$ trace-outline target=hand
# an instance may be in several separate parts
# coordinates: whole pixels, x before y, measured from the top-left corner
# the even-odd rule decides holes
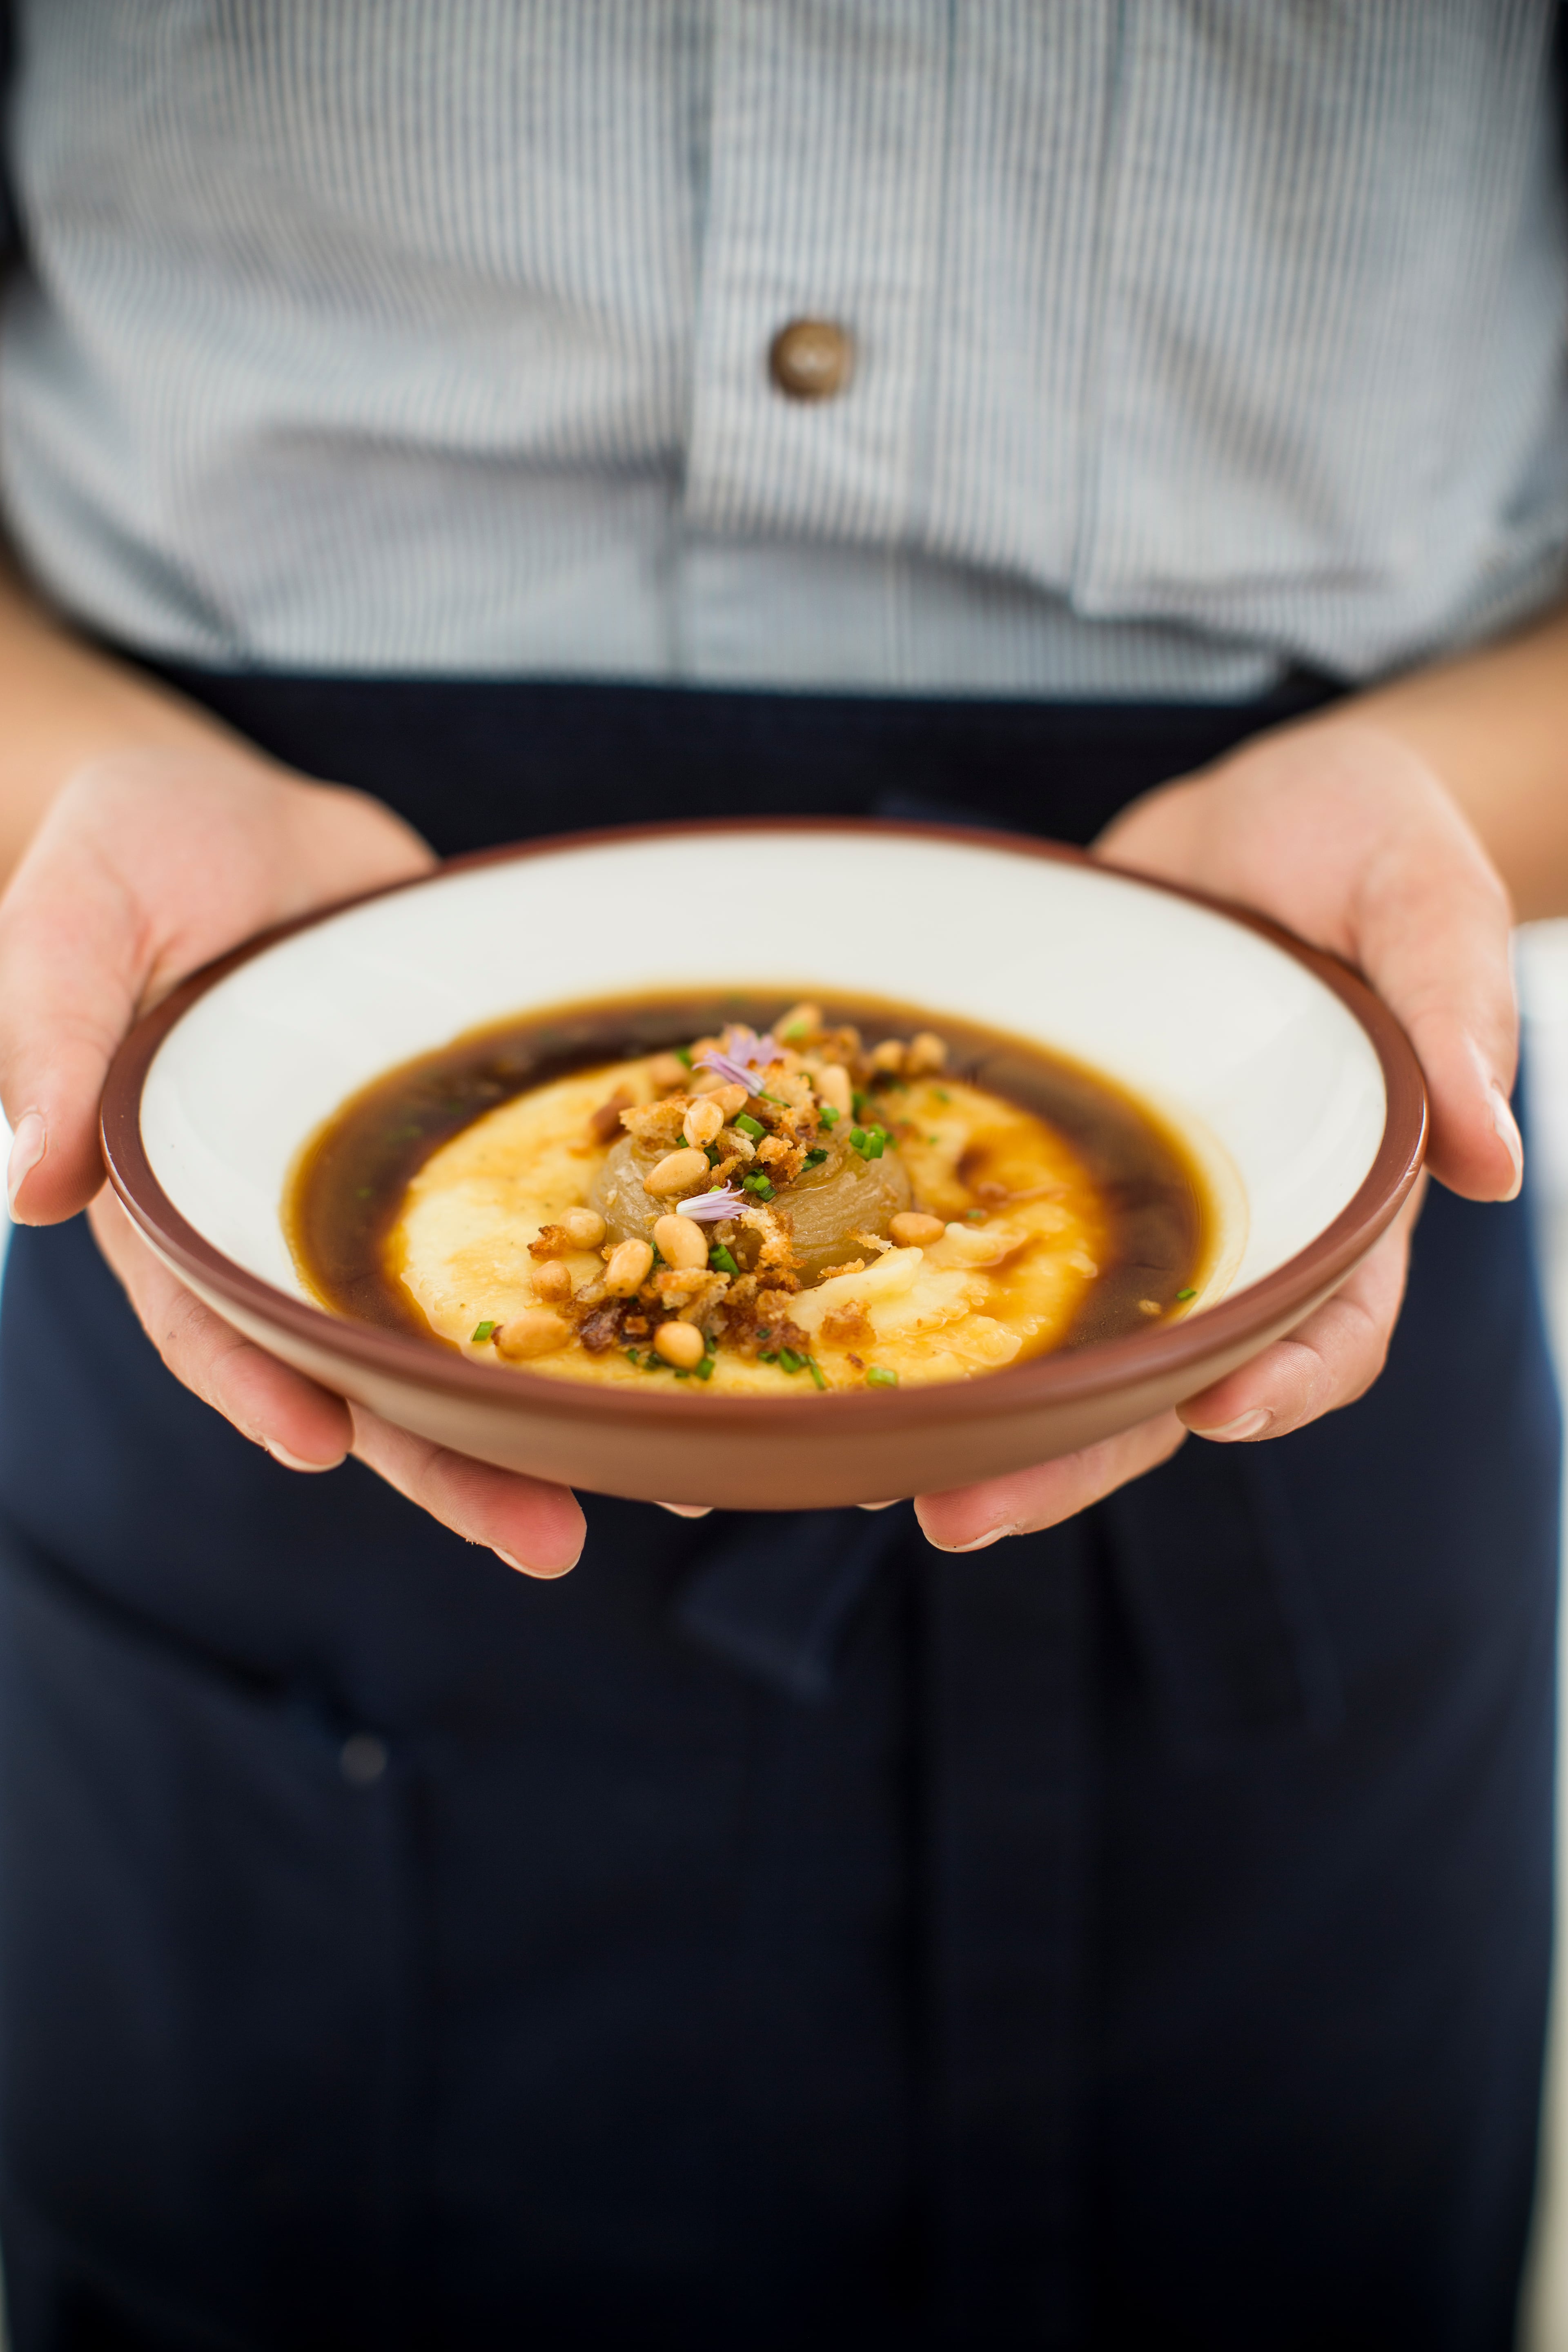
[[[1513,1199],[1522,1181],[1522,1146],[1509,1104],[1517,1058],[1517,1013],[1509,965],[1510,908],[1506,891],[1464,818],[1427,763],[1392,732],[1337,715],[1261,739],[1211,769],[1144,796],[1111,824],[1095,848],[1110,863],[1201,888],[1256,908],[1358,967],[1402,1022],[1424,1068],[1431,1106],[1430,1173],[1464,1197],[1484,1202]],[[983,1485],[917,1501],[926,1536],[942,1549],[967,1550],[1059,1522],[1171,1455],[1189,1432],[1219,1442],[1250,1442],[1283,1434],[1360,1397],[1380,1373],[1402,1299],[1410,1236],[1421,1198],[1419,1186],[1394,1224],[1335,1296],[1287,1337],[1179,1408],[1090,1449]]]
[[[490,1468],[426,1443],[341,1400],[242,1339],[186,1290],[150,1251],[103,1182],[97,1110],[110,1060],[131,1023],[188,972],[266,927],[353,894],[424,872],[433,861],[427,846],[388,809],[359,793],[313,783],[216,738],[213,749],[151,748],[94,760],[61,788],[0,904],[0,1097],[15,1132],[7,1181],[13,1215],[21,1223],[50,1224],[88,1207],[100,1245],[170,1370],[289,1468],[321,1471],[352,1451],[405,1495],[458,1533],[532,1574],[553,1576],[573,1566],[584,1539],[581,1510],[565,1490]]]

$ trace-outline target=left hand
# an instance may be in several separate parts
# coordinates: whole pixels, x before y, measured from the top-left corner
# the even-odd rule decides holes
[[[1205,890],[1255,908],[1359,968],[1401,1021],[1422,1064],[1431,1105],[1430,1172],[1457,1193],[1477,1201],[1512,1200],[1522,1182],[1522,1145],[1509,1104],[1517,1062],[1518,1022],[1509,961],[1510,900],[1479,841],[1431,767],[1396,736],[1355,717],[1334,715],[1258,740],[1210,769],[1157,790],[1132,804],[1099,840],[1095,853],[1112,864]],[[917,1499],[925,1535],[941,1549],[967,1550],[1058,1523],[1171,1456],[1190,1432],[1219,1443],[1253,1442],[1283,1434],[1360,1397],[1381,1371],[1401,1301],[1420,1185],[1392,1226],[1335,1295],[1288,1336],[1178,1409],[1071,1455],[977,1486]]]

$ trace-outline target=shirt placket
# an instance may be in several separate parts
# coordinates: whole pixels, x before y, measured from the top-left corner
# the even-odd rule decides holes
[[[681,666],[696,675],[737,675],[747,667],[747,632],[777,628],[765,599],[749,593],[756,564],[788,572],[792,551],[861,548],[880,562],[907,541],[917,505],[921,442],[939,271],[950,60],[949,12],[942,0],[739,0],[715,14],[711,125],[677,593]],[[857,577],[856,627],[864,636],[893,626],[891,578],[885,610]]]

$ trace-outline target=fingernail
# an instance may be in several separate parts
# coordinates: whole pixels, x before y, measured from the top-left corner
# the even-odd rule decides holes
[[[712,1507],[688,1506],[671,1502],[658,1501],[655,1506],[677,1517],[688,1519],[695,1519],[710,1515]]]
[[[1239,1442],[1256,1437],[1269,1426],[1274,1417],[1270,1410],[1256,1407],[1226,1423],[1210,1428],[1195,1428],[1194,1433],[1209,1440],[1224,1442]]]
[[[1523,1148],[1521,1134],[1507,1097],[1499,1085],[1493,1083],[1489,1091],[1492,1121],[1496,1133],[1510,1155],[1515,1171],[1511,1187],[1501,1198],[1510,1201],[1517,1198],[1521,1189],[1523,1175]]]
[[[28,1111],[21,1117],[15,1130],[6,1170],[7,1207],[14,1220],[17,1217],[16,1198],[22,1184],[46,1155],[47,1139],[44,1119],[37,1111]]]
[[[879,1512],[893,1507],[897,1497],[882,1501],[859,1503],[856,1507],[871,1512]]]
[[[342,1456],[334,1463],[312,1462],[298,1456],[276,1442],[260,1441],[268,1454],[281,1465],[293,1472],[310,1474],[320,1474],[341,1465]]]
[[[495,1556],[512,1570],[535,1580],[550,1580],[567,1574],[575,1562],[568,1562],[558,1568],[547,1569],[527,1564],[499,1547],[492,1547]]]
[[[1015,1524],[1005,1523],[991,1528],[964,1543],[953,1544],[938,1542],[927,1534],[927,1540],[939,1551],[952,1554],[968,1554],[989,1547],[1021,1531]]]

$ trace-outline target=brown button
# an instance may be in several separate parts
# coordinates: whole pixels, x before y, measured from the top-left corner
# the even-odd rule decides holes
[[[786,396],[802,402],[832,398],[848,386],[855,367],[855,344],[849,331],[831,320],[804,318],[789,321],[776,334],[770,348],[769,363],[773,383]]]

